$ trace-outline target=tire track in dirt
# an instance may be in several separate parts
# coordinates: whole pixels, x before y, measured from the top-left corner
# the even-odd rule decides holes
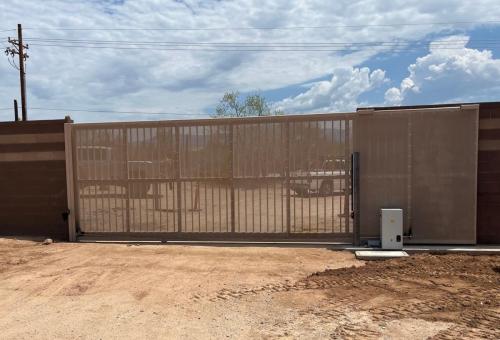
[[[410,258],[368,263],[364,267],[336,269],[314,274],[299,281],[265,285],[258,287],[235,290],[227,289],[220,290],[210,301],[234,299],[264,293],[283,293],[307,290],[324,290],[328,298],[326,303],[322,301],[322,306],[301,310],[302,315],[312,314],[319,318],[335,320],[338,325],[331,338],[345,338],[358,337],[375,338],[381,336],[380,332],[352,319],[348,316],[351,311],[366,311],[373,322],[380,325],[396,320],[417,318],[431,322],[448,322],[454,325],[434,335],[433,339],[453,339],[459,337],[475,337],[491,339],[500,339],[500,289],[500,276],[498,270],[500,263],[500,257],[488,256],[443,255],[417,255]]]

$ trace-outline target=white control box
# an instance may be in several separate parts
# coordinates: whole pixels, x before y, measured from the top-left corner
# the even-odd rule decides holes
[[[380,214],[381,235],[381,239],[382,249],[403,249],[403,209],[381,209]]]

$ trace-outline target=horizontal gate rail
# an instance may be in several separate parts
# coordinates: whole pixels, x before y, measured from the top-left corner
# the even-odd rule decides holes
[[[333,120],[337,121],[346,120],[352,121],[356,114],[354,113],[330,113],[326,114],[288,115],[249,117],[225,118],[218,118],[174,120],[154,121],[138,121],[124,122],[102,123],[79,123],[74,125],[78,126],[78,129],[89,129],[110,128],[110,125],[117,126],[114,128],[140,127],[138,128],[149,127],[173,127],[177,126],[181,127],[217,125],[239,125],[261,123],[273,123],[296,122],[324,121]]]
[[[138,232],[134,233],[85,233],[84,236],[93,240],[114,240],[118,241],[125,240],[135,240],[182,241],[239,241],[262,242],[285,242],[289,241],[298,242],[329,242],[352,244],[352,233],[340,233],[334,235],[330,233],[316,234],[289,234],[285,233],[273,234],[268,234],[264,239],[262,233],[205,233],[201,232],[191,233],[187,232],[179,233],[162,233],[150,232],[144,233]]]
[[[234,181],[238,181],[242,182],[255,180],[271,182],[275,181],[285,181],[287,177],[280,176],[278,177],[233,177],[235,178],[227,177],[191,177],[175,179],[163,178],[131,178],[126,181],[130,182],[145,183],[149,182],[151,183],[174,182],[181,181],[181,182],[204,181],[225,182]],[[325,179],[340,179],[344,180],[350,178],[349,175],[330,175],[332,176],[324,175],[312,176],[294,176],[292,180]],[[95,185],[102,184],[118,184],[123,183],[123,180],[103,179],[95,180],[97,179],[82,179],[78,181],[83,184]]]

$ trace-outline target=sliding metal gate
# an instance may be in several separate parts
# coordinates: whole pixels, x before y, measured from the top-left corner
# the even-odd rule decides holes
[[[350,161],[352,133],[352,116],[348,114],[315,115],[144,122],[80,124],[72,124],[69,128],[72,148],[74,193],[77,234],[97,237],[130,239],[135,237],[170,240],[232,240],[318,240],[352,242],[352,223],[350,219]]]

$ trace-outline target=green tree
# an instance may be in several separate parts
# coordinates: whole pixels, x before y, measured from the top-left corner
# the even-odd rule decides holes
[[[239,92],[235,91],[230,92],[226,92],[216,108],[216,113],[213,117],[234,117],[257,116],[262,116],[279,115],[284,114],[279,110],[273,110],[265,98],[259,94],[248,95],[245,99],[241,99]]]

